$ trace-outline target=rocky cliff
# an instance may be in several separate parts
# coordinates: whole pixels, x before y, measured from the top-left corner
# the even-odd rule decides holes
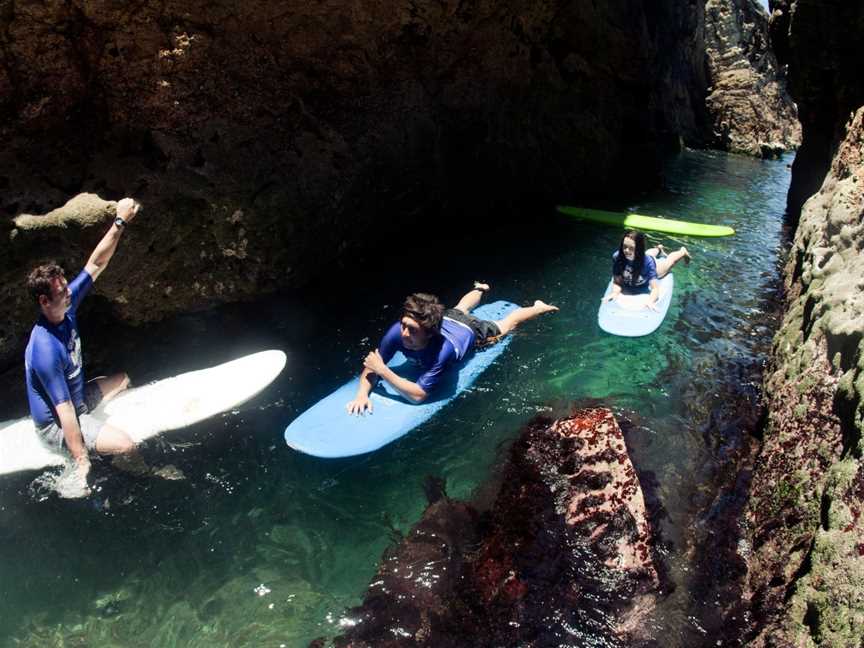
[[[838,148],[844,138],[851,113],[864,103],[864,87],[858,39],[862,33],[862,8],[859,2],[827,3],[821,0],[772,0],[770,6],[772,12],[769,25],[773,46],[780,65],[788,66],[789,90],[797,104],[802,130],[802,145],[794,161],[792,185],[789,194],[789,210],[794,222],[805,201],[820,188]]]
[[[862,432],[864,428],[864,218],[864,88],[859,57],[850,50],[864,34],[864,5],[856,3],[831,4],[806,0],[773,3],[772,25],[784,58],[789,61],[793,92],[799,107],[805,137],[793,168],[793,184],[789,200],[792,219],[798,220],[795,206],[804,202],[786,269],[787,310],[775,342],[765,390],[769,415],[762,449],[755,466],[747,517],[751,530],[747,596],[753,621],[748,646],[860,646],[864,630],[864,475]]]
[[[713,125],[712,146],[723,150],[767,157],[777,155],[786,150],[796,149],[801,143],[801,130],[795,105],[787,91],[785,74],[770,46],[768,34],[768,16],[757,0],[706,0],[705,5],[705,45],[711,85],[706,101]]]
[[[137,323],[301,283],[388,235],[415,231],[419,222],[484,222],[493,209],[499,219],[525,199],[553,203],[614,189],[618,192],[655,183],[661,154],[681,141],[699,144],[706,129],[702,3],[592,3],[472,0],[421,5],[405,1],[367,0],[358,4],[219,0],[215,1],[0,2],[0,286],[0,367],[17,361],[34,313],[20,286],[30,265],[51,256],[73,270],[79,268],[108,223],[70,223],[24,232],[12,220],[21,213],[44,215],[84,191],[108,200],[131,194],[146,206],[99,286],[101,314]]]

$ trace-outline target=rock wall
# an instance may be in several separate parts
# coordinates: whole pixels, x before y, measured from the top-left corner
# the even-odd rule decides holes
[[[790,210],[809,186],[819,188],[804,202],[786,269],[787,309],[775,342],[765,387],[769,415],[762,449],[754,470],[747,518],[751,528],[751,550],[746,594],[753,623],[747,646],[860,646],[864,630],[864,473],[862,434],[864,427],[864,89],[859,56],[850,54],[850,44],[864,36],[864,5],[857,3],[831,4],[800,0],[774,3],[773,27],[787,35],[785,56],[790,62],[790,76],[804,127],[804,140],[793,170]]]
[[[573,3],[562,0],[448,1],[425,5],[401,0],[365,0],[361,3],[168,0],[68,2],[45,0],[27,3],[0,2],[0,300],[0,368],[17,362],[33,317],[32,306],[20,287],[31,264],[51,256],[71,270],[79,268],[108,223],[39,229],[26,236],[12,236],[16,215],[48,213],[84,191],[110,201],[131,194],[145,206],[98,287],[101,314],[135,323],[296,285],[358,259],[358,251],[388,237],[417,231],[418,223],[485,222],[487,213],[502,218],[525,201],[537,204],[579,200],[592,193],[621,192],[655,183],[662,153],[682,141],[699,145],[706,130],[702,3]]]
[[[793,165],[792,185],[789,192],[788,205],[791,223],[795,224],[804,202],[819,189],[831,165],[832,159],[844,137],[850,114],[864,103],[864,75],[860,61],[859,41],[864,29],[864,9],[859,2],[828,3],[823,0],[770,0],[771,15],[769,25],[772,43],[780,65],[788,66],[789,90],[797,104],[802,130],[802,143]]]
[[[711,87],[706,101],[713,124],[713,147],[735,152],[766,157],[771,157],[796,148],[801,144],[801,130],[795,105],[787,91],[785,74],[770,47],[768,32],[768,17],[758,0],[707,0],[705,4],[705,42]]]

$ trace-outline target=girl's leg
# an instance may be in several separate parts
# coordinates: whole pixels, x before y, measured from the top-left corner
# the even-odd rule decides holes
[[[677,251],[670,253],[665,257],[656,259],[656,263],[658,278],[661,278],[667,274],[677,262],[683,259],[689,264],[691,256],[685,247],[682,247]]]

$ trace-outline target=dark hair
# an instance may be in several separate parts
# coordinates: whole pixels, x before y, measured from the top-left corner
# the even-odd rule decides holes
[[[620,286],[625,287],[632,285],[637,279],[643,269],[645,260],[646,240],[643,233],[632,230],[626,230],[620,242],[617,255],[613,264],[613,279],[614,283]],[[623,250],[623,242],[625,238],[630,238],[634,240],[635,246],[635,253],[630,282],[625,283],[623,273],[628,263]]]
[[[402,317],[409,317],[417,322],[426,331],[435,333],[439,332],[443,315],[444,308],[435,295],[423,293],[414,293],[406,298],[403,307]]]
[[[64,269],[57,264],[53,262],[47,264],[41,265],[33,269],[28,276],[27,281],[27,286],[28,290],[33,297],[37,305],[39,304],[39,296],[44,295],[51,299],[51,294],[52,282],[57,278],[61,278],[65,276]]]

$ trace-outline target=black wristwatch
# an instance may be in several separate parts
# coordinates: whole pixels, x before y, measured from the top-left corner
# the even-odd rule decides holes
[[[121,229],[125,228],[127,224],[125,220],[118,216],[114,219],[114,223],[117,227]]]

